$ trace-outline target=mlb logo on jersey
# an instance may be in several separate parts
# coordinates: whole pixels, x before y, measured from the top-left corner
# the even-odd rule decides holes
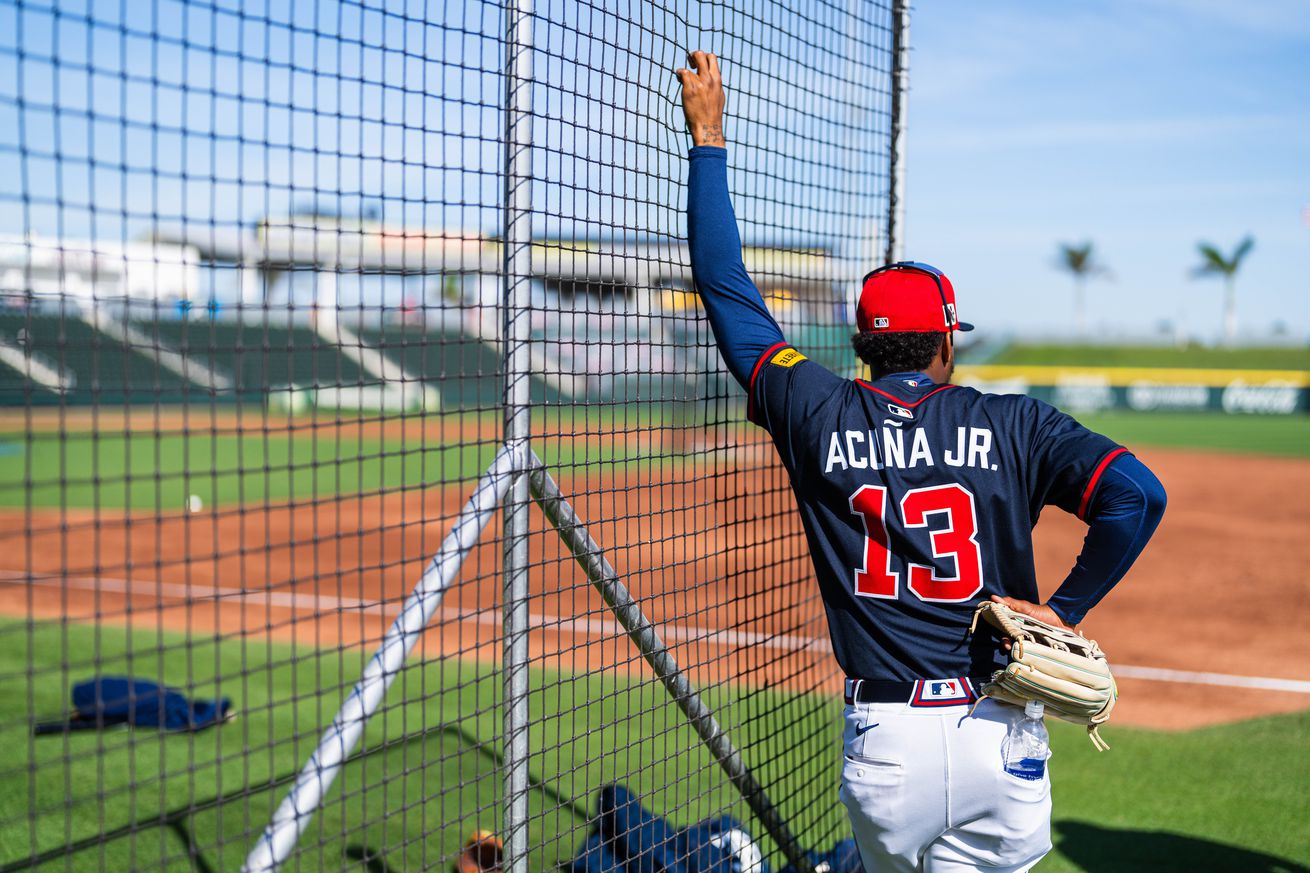
[[[904,419],[914,419],[914,414],[910,409],[894,404],[888,403],[887,407],[890,413]]]
[[[956,677],[952,678],[917,680],[910,702],[910,706],[921,707],[948,706],[972,703],[977,697],[968,678]]]

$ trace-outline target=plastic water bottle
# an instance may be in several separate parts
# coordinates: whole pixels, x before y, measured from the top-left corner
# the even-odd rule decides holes
[[[1027,701],[1023,717],[1015,720],[1012,724],[1003,747],[1004,770],[1019,778],[1036,781],[1045,777],[1046,761],[1049,756],[1049,736],[1043,720],[1044,706],[1040,701]]]

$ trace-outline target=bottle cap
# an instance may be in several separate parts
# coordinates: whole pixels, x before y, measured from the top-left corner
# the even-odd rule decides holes
[[[1044,703],[1034,700],[1028,700],[1025,706],[1025,713],[1028,718],[1035,719],[1041,719],[1044,714]]]

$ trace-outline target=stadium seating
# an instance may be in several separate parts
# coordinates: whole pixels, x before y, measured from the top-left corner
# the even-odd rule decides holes
[[[102,404],[125,403],[177,402],[193,392],[207,392],[202,386],[189,382],[151,358],[151,350],[130,348],[88,324],[74,313],[9,313],[0,314],[0,336],[9,346],[23,349],[72,378],[63,396],[64,402],[77,404],[97,402]],[[27,378],[21,373],[15,373],[16,379],[8,377],[0,385],[4,390],[0,400],[7,405],[26,403]],[[59,402],[60,393],[33,384],[31,395],[33,402]]]
[[[406,370],[429,381],[441,393],[443,408],[478,409],[500,409],[503,390],[502,356],[496,349],[466,334],[447,331],[427,331],[422,326],[396,324],[359,332],[361,339],[403,365]],[[560,395],[535,377],[530,388],[534,402],[557,402]]]
[[[261,397],[270,390],[289,387],[356,386],[376,382],[358,364],[306,325],[273,325],[264,323],[215,320],[159,320],[152,322],[137,322],[137,328],[159,338],[166,345],[198,363],[232,379],[236,396],[243,398]]]
[[[58,403],[60,397],[57,393],[35,386],[29,386],[28,380],[22,372],[0,361],[0,407],[7,407],[27,405],[49,405]],[[29,397],[29,387],[32,389]]]
[[[145,342],[128,345],[73,314],[8,312],[0,314],[0,341],[11,349],[22,349],[69,377],[71,384],[62,392],[31,381],[10,362],[0,361],[0,405],[181,402],[189,396],[201,395],[222,402],[239,399],[265,402],[270,389],[361,386],[376,382],[354,360],[307,325],[274,325],[228,321],[190,321],[166,319],[133,322],[132,327]],[[157,359],[156,349],[179,353],[231,382],[231,386],[212,392],[199,371],[190,381]],[[491,373],[497,387],[499,377]]]
[[[200,395],[217,402],[267,402],[269,392],[289,388],[352,387],[378,384],[350,355],[305,324],[272,324],[256,321],[153,319],[132,322],[138,341],[130,346],[72,314],[11,312],[0,314],[0,343],[34,353],[38,359],[70,376],[72,383],[63,393],[30,381],[13,363],[0,360],[0,405],[180,402]],[[418,325],[392,324],[356,332],[361,340],[439,390],[443,407],[470,410],[500,408],[503,389],[502,357],[496,348],[456,329],[427,329]],[[190,381],[157,360],[156,349],[175,352],[231,383],[212,392],[199,370]],[[560,391],[535,376],[530,384],[534,403],[560,403]],[[797,346],[822,349],[833,337],[804,336]],[[634,376],[625,369],[610,390],[624,395]],[[829,367],[850,362],[832,360]]]

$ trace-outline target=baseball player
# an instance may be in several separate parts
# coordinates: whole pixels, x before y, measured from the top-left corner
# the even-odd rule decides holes
[[[1128,451],[1039,400],[1019,395],[991,395],[951,384],[955,331],[972,329],[958,319],[953,284],[937,269],[914,261],[886,266],[867,275],[859,298],[854,352],[872,369],[872,381],[841,379],[788,344],[745,270],[727,185],[723,87],[716,57],[698,50],[677,73],[693,145],[689,157],[688,230],[693,275],[726,366],[748,393],[748,418],[768,431],[790,476],[827,615],[835,656],[847,677],[842,796],[867,871],[1027,871],[1050,850],[1050,782],[1046,767],[1039,778],[1020,778],[1003,769],[1002,745],[1012,722],[1025,716],[1021,708],[986,699],[977,706],[979,684],[1008,661],[1002,637],[968,631],[975,606],[991,597],[1033,617],[1073,630],[1128,570],[1164,513],[1165,493],[1155,476]],[[1046,603],[1039,604],[1031,531],[1048,504],[1075,514],[1090,527],[1073,569]]]

